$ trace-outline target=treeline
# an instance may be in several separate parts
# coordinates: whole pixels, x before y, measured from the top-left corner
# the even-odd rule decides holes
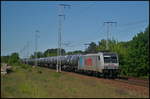
[[[134,36],[132,40],[125,42],[118,42],[115,40],[110,40],[108,41],[109,51],[115,52],[118,53],[119,57],[119,61],[121,72],[122,75],[135,76],[139,76],[137,77],[144,76],[148,77],[149,75],[149,70],[150,72],[149,65],[149,25],[145,30],[144,32],[141,32]],[[92,53],[96,53],[102,51],[106,51],[106,40],[102,39],[104,40],[99,41],[99,43],[97,44],[93,42],[90,43],[88,47],[85,51],[80,51],[82,50],[67,52],[63,49],[61,51],[62,55],[82,54]],[[35,58],[36,54],[38,58],[43,57],[53,56],[57,56],[57,48],[55,49],[47,49],[47,50],[43,52],[39,52],[35,53],[34,54],[29,57],[31,58]],[[12,63],[13,62],[17,62],[17,59],[19,59],[19,55],[16,53],[14,53],[10,56],[1,56],[1,61]],[[16,59],[13,59],[14,58]]]
[[[15,63],[20,63],[20,61],[19,54],[15,52],[13,53],[9,56],[10,55],[6,56],[1,56],[1,63],[7,63],[11,65]]]
[[[36,52],[29,57],[31,58],[35,58],[35,57],[39,58],[51,56],[57,56],[57,48],[53,49],[47,49],[46,51],[42,52]],[[61,49],[61,55],[67,55],[80,54],[84,53],[84,51],[79,50],[67,52],[63,49]]]

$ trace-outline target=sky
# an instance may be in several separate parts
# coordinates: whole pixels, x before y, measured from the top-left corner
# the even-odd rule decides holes
[[[58,39],[59,19],[58,14],[62,14],[59,9],[59,4],[68,4],[72,6],[62,9],[63,14],[64,12],[65,18],[61,17],[62,43],[62,47],[67,51],[81,50],[85,50],[87,46],[83,45],[86,43],[95,42],[97,45],[99,41],[103,39],[107,39],[107,25],[103,22],[117,22],[117,24],[109,26],[110,37],[116,40],[121,41],[128,41],[132,39],[136,34],[145,30],[149,23],[149,1],[2,1],[1,4],[1,55],[9,55],[14,52],[18,52],[21,57],[27,57],[31,55],[35,50],[35,35],[38,34],[37,41],[37,50],[43,52],[50,48],[58,48]],[[69,44],[67,45],[64,44]]]

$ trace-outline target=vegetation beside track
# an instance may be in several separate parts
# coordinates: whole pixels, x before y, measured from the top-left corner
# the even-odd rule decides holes
[[[122,89],[118,86],[119,87],[115,87],[109,84],[104,83],[97,80],[89,79],[84,79],[74,75],[69,75],[68,73],[64,72],[58,73],[54,70],[46,68],[38,67],[33,68],[33,67],[27,65],[21,64],[18,67],[17,63],[15,66],[13,66],[12,72],[6,75],[1,75],[1,94],[2,98],[7,97],[21,98],[22,97],[39,97],[37,98],[44,97],[71,97],[102,97],[100,98],[119,97],[123,98],[126,97],[134,97],[138,98],[149,97],[142,94],[136,93],[138,92],[128,90],[126,89]]]

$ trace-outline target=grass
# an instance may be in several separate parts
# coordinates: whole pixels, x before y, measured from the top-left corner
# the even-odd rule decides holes
[[[66,98],[78,97],[82,97],[80,98],[87,97],[93,97],[108,98],[110,97],[115,98],[119,97],[120,98],[127,98],[131,97],[140,98],[147,97],[149,96],[139,95],[138,93],[123,89],[120,89],[104,83],[100,82],[96,80],[95,81],[92,79],[83,79],[76,76],[73,76],[63,72],[59,73],[58,73],[54,70],[53,70],[46,68],[38,67],[34,68],[27,66],[29,65],[24,65],[22,66],[13,66],[13,71],[9,74],[3,76],[2,74],[1,77],[1,97],[4,98],[30,98],[34,97],[35,98],[39,98],[44,97],[44,98],[48,97],[55,98],[61,98],[68,97]]]

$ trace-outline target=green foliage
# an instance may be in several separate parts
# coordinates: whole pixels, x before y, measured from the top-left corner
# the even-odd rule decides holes
[[[147,28],[145,31],[145,32],[138,33],[130,42],[131,42],[130,45],[129,44],[131,50],[129,52],[130,71],[128,72],[134,72],[132,73],[131,74],[131,75],[136,76],[148,76],[149,74],[149,37],[148,39],[149,32]]]
[[[57,56],[57,48],[55,49],[48,49],[44,52],[43,53],[41,52],[35,52],[32,56],[31,54],[30,58],[35,58],[37,54],[37,58],[45,57],[52,56]],[[65,50],[63,49],[61,49],[61,54],[64,55],[65,55]]]
[[[66,53],[66,55],[70,55],[79,54],[85,53],[84,52],[80,50],[75,50],[77,51],[71,51]]]
[[[102,39],[99,43],[98,47],[97,45],[97,50],[100,51],[106,50],[106,40]]]
[[[10,56],[1,56],[1,63],[8,63],[8,61]]]
[[[17,53],[12,53],[10,57],[9,58],[8,63],[10,64],[19,63],[19,54]]]
[[[42,52],[34,52],[34,55],[31,55],[30,58],[35,58],[37,54],[37,58],[45,57],[44,56]]]
[[[57,56],[57,50],[58,52],[57,48],[53,49],[47,49],[44,53],[44,55],[45,57],[50,56]],[[61,49],[61,54],[64,55],[65,54],[65,50],[63,49]]]
[[[57,49],[48,49],[44,52],[44,56],[47,56],[45,57],[50,56],[56,56],[57,54]]]
[[[93,42],[91,42],[88,47],[85,51],[85,53],[96,53],[97,51],[96,47],[97,49],[97,45]]]

